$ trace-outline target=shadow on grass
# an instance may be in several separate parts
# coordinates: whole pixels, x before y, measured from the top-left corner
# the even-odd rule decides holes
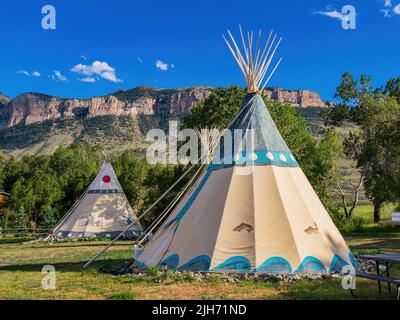
[[[368,235],[363,237],[353,237],[347,238],[349,245],[352,250],[366,251],[375,250],[378,252],[384,252],[385,250],[396,251],[400,251],[400,238],[380,237],[369,237]]]
[[[388,236],[386,237],[395,236],[399,236],[400,232],[400,225],[382,224],[376,224],[370,223],[372,224],[364,224],[359,231],[352,231],[348,232],[344,231],[341,233],[346,236]]]
[[[53,248],[75,248],[94,247],[104,247],[108,244],[106,243],[80,243],[72,244],[74,243],[62,245],[64,244],[50,244],[50,242],[47,246],[43,244],[44,245],[39,245],[34,247],[30,247],[30,249],[34,249]],[[118,243],[118,242],[113,246],[120,246],[133,247],[133,245],[129,243]]]
[[[14,238],[0,238],[0,245],[3,244],[17,244],[29,241],[35,240],[35,238],[30,238],[20,237],[22,238],[14,237],[16,238],[12,237]]]
[[[104,259],[97,261],[93,262],[88,268],[84,269],[83,266],[87,261],[86,260],[77,262],[63,263],[49,263],[49,265],[54,266],[56,272],[86,272],[91,273],[95,272],[107,274],[117,274],[121,270],[128,267],[131,261],[124,259]],[[39,263],[37,264],[18,264],[12,265],[0,266],[0,271],[8,271],[31,272],[41,272],[44,265],[47,265],[43,263]]]

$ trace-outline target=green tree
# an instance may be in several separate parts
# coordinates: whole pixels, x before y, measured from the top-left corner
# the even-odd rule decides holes
[[[396,78],[391,79],[387,82],[383,91],[386,94],[397,99],[398,103],[400,103],[400,77]]]
[[[321,141],[317,142],[313,136],[306,122],[297,108],[288,104],[283,104],[276,101],[272,102],[268,98],[264,98],[266,105],[273,119],[286,142],[300,164],[311,183],[324,201],[328,198],[329,186],[335,179],[337,172],[335,163],[337,158],[341,151],[340,143],[333,131],[328,131]],[[226,89],[221,88],[212,93],[209,98],[194,107],[190,113],[183,120],[183,127],[188,128],[214,128],[223,129],[227,127],[237,114],[242,101],[245,94],[245,90],[235,87],[231,87]]]
[[[328,126],[339,126],[343,124],[346,120],[350,120],[352,118],[353,112],[352,114],[352,109],[350,108],[346,105],[342,104],[339,104],[334,107],[321,111],[321,116],[324,120],[325,125]]]
[[[126,150],[119,156],[113,157],[112,162],[117,175],[123,189],[136,214],[140,213],[144,208],[148,193],[148,189],[144,183],[146,179],[149,165],[142,159],[141,159],[130,150]]]
[[[355,80],[350,74],[346,73],[342,76],[342,81],[337,88],[336,97],[341,99],[342,103],[353,109],[356,116],[354,120],[360,125],[361,133],[351,132],[345,140],[345,150],[347,155],[357,161],[357,165],[362,173],[366,193],[374,206],[374,221],[379,223],[382,205],[386,202],[396,201],[399,197],[396,186],[399,185],[400,169],[400,137],[399,133],[400,117],[400,109],[396,94],[397,80],[389,81],[385,90],[375,90],[370,86],[371,78],[367,76],[361,76],[359,80]]]
[[[24,211],[27,215],[29,219],[32,217],[32,212],[34,211],[36,198],[35,197],[32,187],[28,181],[24,177],[20,177],[12,187],[11,192],[10,198],[10,202],[15,211],[22,207],[24,208]]]
[[[234,86],[226,88],[219,88],[212,92],[206,100],[194,106],[188,114],[182,119],[182,126],[185,128],[199,129],[206,128],[216,128],[221,129],[226,128],[238,112],[240,105],[240,103],[243,99],[246,93],[244,89]]]
[[[6,160],[3,166],[4,175],[3,180],[4,189],[11,194],[9,205],[10,210],[16,210],[19,206],[23,205],[30,220],[34,221],[38,224],[45,223],[45,214],[53,214],[56,221],[71,207],[91,182],[97,173],[104,158],[101,149],[97,146],[93,146],[86,144],[74,144],[66,148],[60,147],[53,155],[37,156],[28,156],[18,160],[13,158]]]
[[[63,195],[57,205],[58,218],[60,218],[77,200],[89,185],[97,174],[101,165],[104,160],[104,156],[101,147],[87,144],[75,143],[67,148],[59,147],[50,158],[49,163],[49,170],[55,173],[58,183]]]
[[[29,218],[27,214],[23,205],[21,205],[15,215],[15,219],[14,226],[17,228],[21,229],[26,228],[29,221]]]
[[[152,204],[181,177],[185,169],[185,167],[181,165],[151,165],[149,168],[145,184],[148,190],[148,194],[146,208]],[[144,222],[148,224],[157,216],[169,205],[184,186],[188,182],[195,170],[193,170],[170,192],[164,197],[154,209],[152,213]]]
[[[362,100],[366,95],[370,95],[374,90],[371,84],[372,78],[367,75],[361,75],[359,79],[355,79],[351,73],[347,72],[342,75],[341,81],[336,89],[335,98],[340,98],[345,105],[355,106],[355,107],[359,106]]]
[[[47,228],[49,229],[55,226],[57,222],[56,216],[57,218],[57,213],[53,208],[49,206],[46,206],[42,208],[43,216],[42,222],[41,222],[40,226],[43,228]]]

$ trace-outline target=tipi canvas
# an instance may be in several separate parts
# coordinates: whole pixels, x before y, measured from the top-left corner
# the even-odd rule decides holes
[[[248,92],[237,116],[228,129],[231,133],[240,128],[243,136],[248,136],[252,130],[252,150],[235,153],[225,153],[221,162],[210,164],[186,194],[144,249],[142,254],[135,262],[136,266],[165,265],[173,269],[197,271],[248,272],[269,273],[324,273],[342,270],[345,265],[355,265],[354,258],[340,233],[334,224],[278,130],[262,98],[262,89],[272,74],[262,82],[277,47],[274,43],[275,37],[271,40],[271,35],[264,50],[252,49],[253,33],[248,34],[248,44],[242,55],[230,33],[231,41],[229,45],[247,81]],[[224,153],[224,145],[218,147]],[[228,158],[233,158],[229,164]]]
[[[117,178],[111,163],[105,162],[102,166],[97,176],[82,196],[53,230],[53,236],[57,238],[105,237],[113,238],[120,234],[128,225],[132,225],[130,229],[123,234],[124,238],[137,238],[144,232],[127,199]]]

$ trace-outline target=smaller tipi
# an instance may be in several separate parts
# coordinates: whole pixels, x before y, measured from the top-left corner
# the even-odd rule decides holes
[[[130,229],[124,233],[123,238],[137,238],[143,233],[143,229],[132,209],[117,178],[114,170],[110,162],[105,162],[102,166],[98,174],[92,183],[81,197],[56,226],[53,230],[52,235],[55,238],[71,238],[94,237],[106,237],[113,238],[119,235],[128,225],[133,225]]]

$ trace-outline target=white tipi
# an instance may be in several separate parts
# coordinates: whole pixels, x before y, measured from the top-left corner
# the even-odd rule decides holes
[[[267,71],[280,41],[270,35],[264,49],[259,49],[260,35],[256,43],[252,33],[247,34],[247,46],[245,39],[241,30],[244,54],[240,50],[229,30],[230,42],[226,41],[247,82],[248,92],[243,102],[239,113],[228,130],[242,129],[242,138],[253,132],[253,150],[224,155],[222,163],[212,163],[207,168],[149,242],[141,255],[133,264],[139,267],[164,264],[173,269],[199,271],[222,271],[272,273],[322,273],[342,270],[343,265],[355,264],[354,257],[279,132],[261,96],[263,89],[280,62],[267,77]],[[222,143],[219,147],[222,155],[225,147]],[[224,160],[233,159],[231,163]],[[243,169],[249,169],[245,174]]]
[[[129,225],[131,225],[130,231],[125,231],[123,236],[126,238],[138,238],[143,232],[142,227],[132,209],[127,199],[117,178],[114,170],[110,162],[105,162],[102,166],[98,174],[86,191],[76,203],[56,226],[53,231],[53,237],[58,238],[102,237],[108,237],[113,238],[117,236]]]

